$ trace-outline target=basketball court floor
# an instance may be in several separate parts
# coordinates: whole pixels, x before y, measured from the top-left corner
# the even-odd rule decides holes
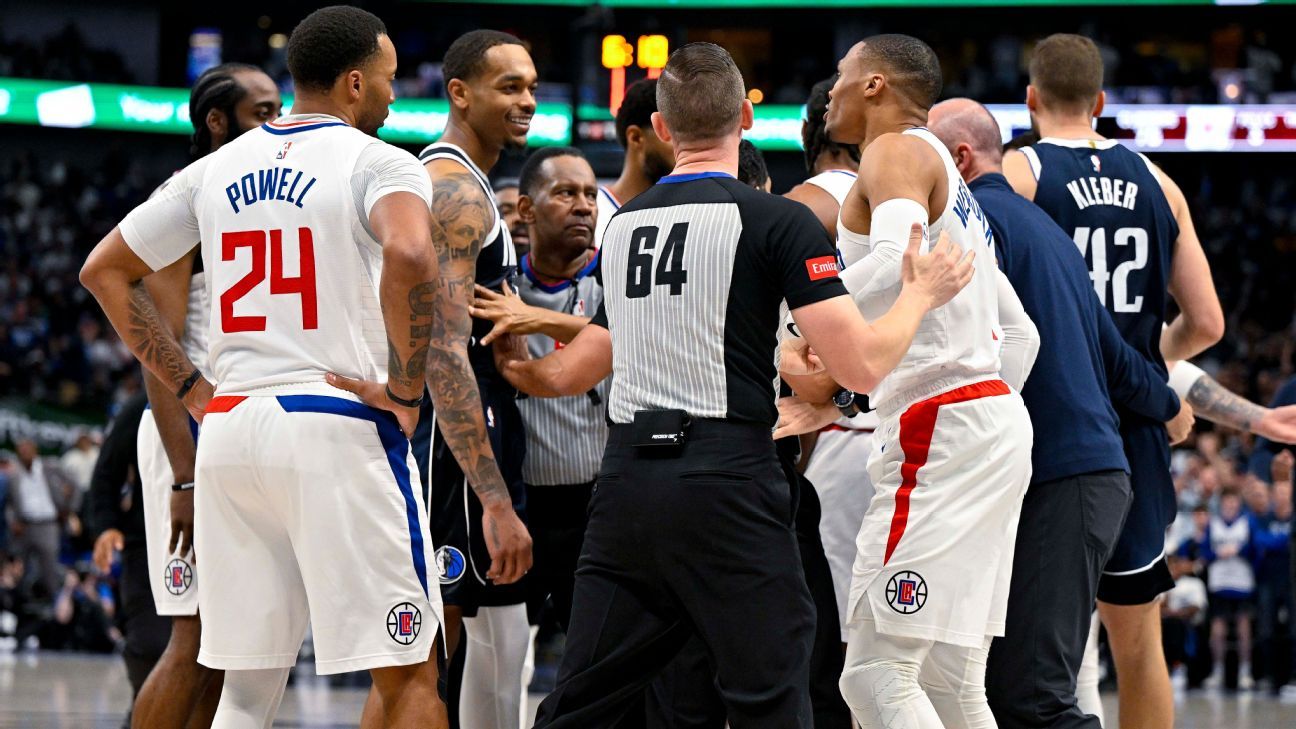
[[[119,729],[131,692],[120,657],[111,656],[89,656],[55,653],[0,653],[0,729]],[[1296,701],[1285,701],[1257,692],[1239,694],[1197,691],[1178,695],[1178,729],[1296,729]],[[275,726],[314,729],[356,727],[366,693],[364,688],[332,686],[326,678],[299,675],[285,697]],[[1115,695],[1104,695],[1111,726],[1115,727]],[[532,712],[542,696],[531,694]]]

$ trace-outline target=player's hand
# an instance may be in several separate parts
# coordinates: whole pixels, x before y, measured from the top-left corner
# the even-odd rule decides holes
[[[194,489],[188,489],[181,491],[172,491],[170,498],[170,507],[171,529],[168,548],[168,554],[184,554],[193,548],[194,500]],[[196,564],[196,553],[194,561]]]
[[[1179,412],[1170,420],[1165,423],[1171,446],[1183,442],[1191,434],[1195,419],[1192,407],[1187,401],[1181,399]]]
[[[842,412],[832,403],[821,404],[809,403],[795,396],[780,398],[777,403],[779,418],[778,423],[773,435],[775,439],[817,431],[837,420]]]
[[[195,421],[201,424],[209,403],[214,395],[214,385],[204,377],[200,377],[183,399],[182,402]]]
[[[923,227],[915,223],[911,228],[908,246],[903,257],[902,277],[903,285],[914,287],[928,302],[928,311],[937,308],[948,302],[971,281],[974,271],[973,262],[977,251],[971,249],[965,254],[949,240],[948,234],[943,231],[927,255],[920,253],[920,245],[923,238]]]
[[[115,553],[124,549],[124,536],[120,530],[111,528],[104,531],[95,542],[93,550],[93,562],[102,573],[106,574],[110,571],[115,558]]]
[[[1262,436],[1274,442],[1286,444],[1296,444],[1296,405],[1289,405],[1265,410],[1267,411],[1255,422],[1252,429],[1255,434]]]
[[[419,421],[419,407],[409,408],[393,402],[387,394],[387,384],[346,377],[332,372],[325,375],[326,383],[337,388],[354,394],[365,404],[394,414],[402,431],[407,438],[411,438]]]
[[[780,358],[779,371],[790,376],[807,376],[824,372],[826,368],[817,354],[815,354],[806,340],[800,337],[790,337],[780,342]]]
[[[493,353],[498,370],[504,371],[510,362],[525,362],[531,360],[527,337],[525,335],[507,334],[495,340],[493,346]]]
[[[519,581],[531,567],[533,561],[531,536],[508,500],[501,497],[498,504],[484,505],[482,527],[491,561],[487,576],[494,584],[509,584]]]
[[[1290,450],[1284,449],[1275,455],[1271,462],[1271,467],[1270,471],[1271,479],[1271,483],[1275,484],[1282,483],[1290,483],[1292,480],[1293,468],[1293,464],[1296,463],[1296,459]]]
[[[482,345],[489,345],[504,334],[531,334],[540,331],[541,323],[534,308],[526,304],[511,288],[506,279],[502,284],[503,293],[496,292],[479,285],[475,285],[475,297],[470,309],[471,316],[492,321],[495,325],[490,332],[480,340]]]

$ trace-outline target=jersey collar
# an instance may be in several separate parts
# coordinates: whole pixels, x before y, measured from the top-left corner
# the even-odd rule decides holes
[[[608,187],[600,185],[599,190],[607,199],[611,203],[615,209],[619,209],[623,204],[613,195]]]
[[[261,128],[267,132],[277,135],[285,135],[322,128],[336,126],[349,126],[344,122],[335,116],[324,114],[291,114],[266,123]]]
[[[724,172],[714,171],[707,171],[703,172],[671,175],[660,178],[657,184],[673,184],[709,178],[723,178],[736,179],[734,176]]]
[[[1050,144],[1063,147],[1081,149],[1094,149],[1103,150],[1112,148],[1118,144],[1118,140],[1112,139],[1069,139],[1050,137],[1039,139],[1039,144]]]
[[[549,280],[540,277],[534,270],[530,262],[530,253],[525,254],[520,262],[520,268],[527,279],[537,288],[546,293],[556,293],[564,290],[591,274],[597,266],[601,255],[601,250],[597,250],[590,258],[586,265],[579,270],[571,279]]]

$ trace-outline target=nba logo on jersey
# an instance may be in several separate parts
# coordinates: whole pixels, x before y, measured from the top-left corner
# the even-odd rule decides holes
[[[284,143],[284,144],[276,156],[276,160],[281,160],[286,157],[293,143],[292,141],[289,141]]]
[[[1092,164],[1093,168],[1095,172],[1101,172],[1101,162],[1100,158],[1096,155],[1090,155],[1090,160]]]

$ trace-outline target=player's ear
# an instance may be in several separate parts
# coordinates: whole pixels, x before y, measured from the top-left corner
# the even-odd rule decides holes
[[[1028,85],[1026,91],[1026,105],[1029,112],[1033,114],[1038,112],[1038,93],[1033,85]]]
[[[350,99],[357,100],[361,98],[363,85],[363,73],[358,69],[352,69],[345,74],[344,79],[344,85]]]
[[[1105,106],[1105,91],[1100,90],[1098,94],[1095,106],[1092,112],[1092,116],[1096,118],[1100,116]]]
[[[204,122],[212,139],[223,141],[227,138],[228,132],[228,119],[226,115],[222,110],[216,109],[211,109],[208,112]]]
[[[517,211],[520,220],[529,225],[535,223],[535,208],[534,203],[529,195],[519,194],[517,205]]]
[[[631,148],[641,147],[644,142],[644,130],[636,125],[631,125],[626,128],[626,146],[628,152]]]
[[[750,100],[744,99],[742,103],[742,109],[740,117],[740,125],[742,130],[750,130],[754,124],[754,106]]]
[[[961,143],[956,146],[953,155],[956,167],[965,180],[967,179],[967,172],[971,168],[973,160],[973,151],[971,146],[966,143]]]
[[[467,97],[469,90],[468,85],[461,79],[451,79],[447,84],[447,94],[452,105],[460,109],[466,109],[468,105]]]

